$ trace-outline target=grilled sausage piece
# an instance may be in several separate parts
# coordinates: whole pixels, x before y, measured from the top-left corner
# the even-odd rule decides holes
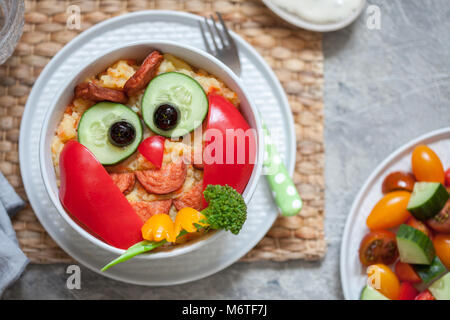
[[[102,87],[92,82],[84,82],[79,84],[75,88],[75,97],[94,101],[108,101],[120,103],[126,103],[129,99],[123,91],[107,88]]]
[[[134,173],[110,173],[110,177],[112,178],[114,182],[119,188],[121,192],[125,194],[125,195],[129,193],[133,190],[135,183],[135,177]]]
[[[149,201],[144,201],[130,202],[132,207],[139,216],[144,222],[148,220],[151,216],[158,214],[168,214],[172,203],[172,199],[166,200]]]
[[[152,169],[140,171],[136,171],[135,174],[138,180],[142,185],[148,193],[161,194],[166,194],[174,191],[178,189],[183,185],[186,178],[187,170],[187,165],[182,161],[178,161],[180,162],[174,163],[164,164],[161,169]]]
[[[190,207],[195,209],[199,211],[203,209],[203,193],[202,195],[203,187],[203,180],[196,184],[189,190],[181,195],[180,197],[176,198],[173,202],[177,210],[179,210],[185,207]]]
[[[128,79],[124,86],[124,91],[130,96],[145,88],[148,84],[155,76],[158,68],[163,60],[163,57],[158,51],[154,51],[148,55],[134,75]]]

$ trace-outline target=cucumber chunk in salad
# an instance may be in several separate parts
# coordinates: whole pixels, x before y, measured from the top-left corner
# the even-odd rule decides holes
[[[446,189],[442,184],[433,182],[416,182],[414,186],[413,192],[408,203],[407,210],[419,220],[425,220],[433,217],[443,208],[450,196]]]
[[[370,286],[365,286],[362,291],[361,293],[360,300],[391,300],[378,291]]]
[[[439,277],[446,272],[446,268],[442,263],[438,256],[435,256],[435,257],[430,265],[417,265],[413,266],[414,269],[425,284],[429,284],[430,283]]]
[[[113,165],[127,158],[134,153],[142,140],[143,130],[141,121],[137,114],[125,105],[109,102],[100,102],[93,106],[83,113],[78,126],[78,141],[91,151],[102,165]],[[111,134],[123,133],[123,130],[134,130],[133,134],[128,135],[129,141],[125,141],[122,135],[119,140],[124,146],[114,145],[114,137],[110,137]],[[122,125],[120,129],[111,130],[111,127],[115,127],[118,123]]]
[[[184,74],[176,72],[167,72],[155,77],[149,84],[144,94],[142,101],[142,114],[145,124],[155,133],[162,136],[175,138],[183,136],[192,131],[201,125],[208,112],[209,103],[205,92],[199,83],[194,79]],[[178,110],[175,112],[171,109]],[[163,122],[165,118],[167,122]]]
[[[437,300],[450,300],[450,272],[438,280],[433,283],[429,288],[429,289],[433,295]]]
[[[396,234],[396,238],[401,262],[415,264],[422,264],[427,265],[431,264],[435,256],[435,250],[432,242],[429,237],[422,232],[406,224],[402,224],[399,228]]]

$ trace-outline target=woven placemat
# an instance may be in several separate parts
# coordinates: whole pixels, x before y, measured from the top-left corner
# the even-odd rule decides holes
[[[22,38],[14,54],[0,69],[0,169],[20,194],[26,199],[19,168],[18,143],[20,122],[28,95],[39,74],[55,53],[80,32],[103,20],[132,11],[151,9],[182,10],[201,15],[206,15],[218,11],[222,13],[229,26],[255,47],[273,69],[287,92],[294,117],[297,142],[297,155],[294,180],[304,201],[304,208],[300,215],[291,218],[279,217],[272,228],[260,243],[244,257],[244,261],[270,260],[283,261],[293,259],[318,260],[324,256],[326,249],[324,237],[324,185],[323,110],[322,95],[323,73],[323,58],[320,34],[293,28],[274,16],[260,1],[219,0],[131,0],[127,1],[113,0],[60,1],[55,0],[27,0],[26,5],[26,21]],[[22,248],[33,263],[73,262],[71,258],[50,238],[38,221],[30,206],[14,217],[13,224]],[[67,7],[75,4],[81,8],[81,31],[66,29]]]

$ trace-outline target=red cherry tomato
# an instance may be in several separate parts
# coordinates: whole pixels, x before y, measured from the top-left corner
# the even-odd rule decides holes
[[[426,290],[418,294],[414,300],[436,300],[434,296],[433,296],[429,290]]]
[[[360,245],[359,254],[360,260],[363,265],[367,266],[378,263],[382,263],[388,265],[394,263],[398,256],[398,252],[396,242],[396,236],[393,232],[382,230],[369,232],[362,240]]]
[[[418,275],[410,264],[404,263],[400,261],[398,261],[395,266],[395,272],[400,281],[408,282],[413,283],[418,283],[422,282],[422,280],[419,275]]]
[[[239,193],[243,192],[248,182],[253,170],[256,156],[256,138],[249,125],[237,108],[223,97],[215,94],[208,95],[209,103],[209,110],[206,131],[205,145],[203,161],[204,161],[204,187],[210,184],[215,185],[228,185],[236,189]],[[233,134],[240,135],[237,138]]]
[[[415,179],[413,175],[408,172],[397,171],[393,172],[386,176],[382,184],[382,192],[385,194],[394,191],[398,190],[402,190],[412,192],[415,183]]]
[[[406,224],[418,230],[423,232],[425,234],[431,239],[433,238],[433,234],[431,231],[424,222],[421,221],[412,216],[407,220]]]
[[[400,286],[400,289],[399,300],[415,300],[415,298],[419,293],[419,292],[411,283],[407,282],[402,282]]]
[[[141,229],[143,222],[133,209],[130,204],[104,168],[91,152],[81,144],[74,140],[66,143],[60,155],[60,182],[59,197],[63,205],[76,222],[96,236],[101,238],[107,243],[118,248],[125,249],[142,240]]]
[[[450,188],[450,167],[445,173],[445,186],[448,188]]]
[[[450,199],[449,199],[443,208],[433,217],[427,220],[426,221],[427,225],[433,230],[437,232],[444,233],[450,233]]]
[[[161,136],[156,135],[147,138],[141,142],[139,146],[138,145],[138,150],[144,157],[158,168],[161,168],[164,154],[164,148],[165,138]]]
[[[444,184],[444,169],[442,164],[439,158],[433,150],[428,147],[424,145],[418,145],[414,150],[412,154],[412,169],[415,177],[418,181],[433,182],[438,182]]]

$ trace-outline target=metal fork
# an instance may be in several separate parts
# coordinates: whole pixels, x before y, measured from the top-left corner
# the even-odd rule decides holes
[[[299,194],[283,163],[279,154],[274,145],[272,144],[270,134],[263,120],[263,129],[265,137],[265,150],[264,163],[265,175],[271,188],[276,203],[280,209],[282,215],[287,216],[293,216],[299,213],[302,208],[303,204]],[[221,27],[218,26],[212,14],[209,20],[205,17],[203,22],[199,21],[200,30],[207,52],[216,57],[229,67],[236,74],[240,76],[241,72],[241,68],[237,46],[228,29],[220,13],[216,12]],[[208,41],[208,34],[214,47],[213,49]]]

